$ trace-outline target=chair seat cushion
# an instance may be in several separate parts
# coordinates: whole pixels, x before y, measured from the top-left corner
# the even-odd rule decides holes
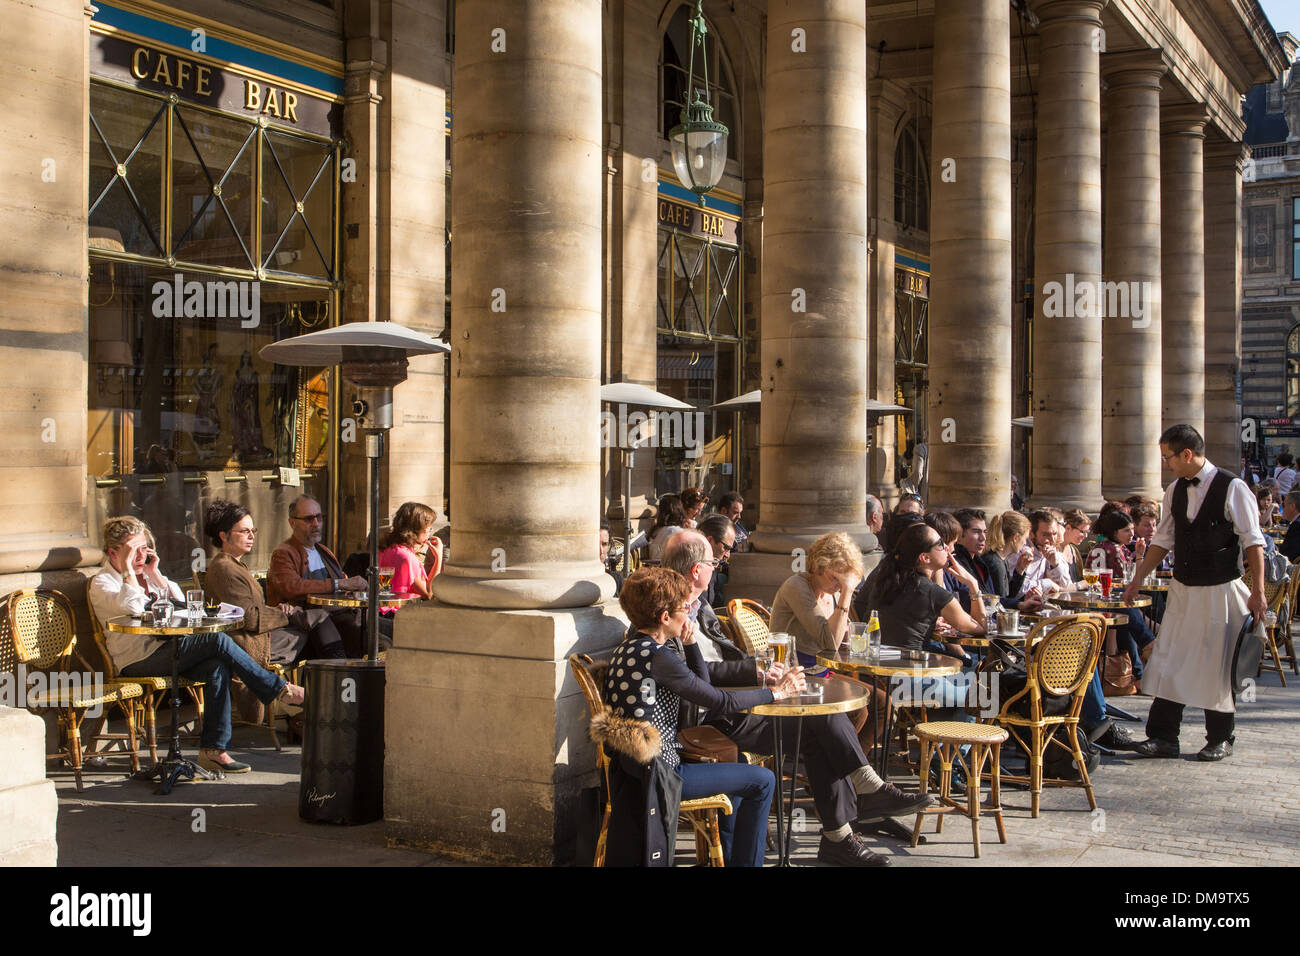
[[[98,705],[114,703],[125,700],[140,697],[144,691],[138,683],[125,683],[115,682],[102,685],[97,694],[93,691],[83,692],[77,689],[56,689],[34,692],[28,696],[28,705],[37,708],[61,708],[70,707],[75,709],[90,708]]]
[[[1008,731],[991,724],[966,723],[955,721],[935,721],[916,724],[914,731],[917,737],[943,743],[999,743],[1008,739]]]

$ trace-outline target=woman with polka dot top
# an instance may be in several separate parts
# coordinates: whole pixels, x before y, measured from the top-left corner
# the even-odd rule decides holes
[[[749,690],[723,690],[712,685],[688,615],[690,586],[680,574],[667,568],[646,567],[628,577],[620,593],[620,604],[634,626],[611,658],[602,689],[603,698],[615,716],[649,722],[657,731],[662,746],[657,757],[680,776],[682,801],[724,792],[732,800],[733,814],[719,818],[724,854],[729,866],[762,866],[767,822],[776,779],[765,767],[736,763],[682,763],[676,746],[680,701],[685,699],[721,716],[798,694],[805,682],[800,668],[787,672],[775,687]],[[685,660],[679,655],[674,638],[679,638],[685,650]]]

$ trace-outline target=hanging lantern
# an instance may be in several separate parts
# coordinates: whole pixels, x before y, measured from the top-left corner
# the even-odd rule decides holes
[[[695,16],[690,20],[692,35],[685,103],[679,124],[669,132],[672,159],[678,180],[699,196],[700,204],[704,206],[704,196],[718,184],[725,169],[729,131],[725,125],[714,121],[712,107],[709,101],[706,40],[708,30],[702,11],[702,0],[696,0]],[[697,89],[694,65],[697,47],[700,51],[702,83]]]

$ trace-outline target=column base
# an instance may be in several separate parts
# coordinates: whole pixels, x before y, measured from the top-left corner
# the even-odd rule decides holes
[[[506,610],[559,609],[589,607],[608,601],[613,595],[614,581],[597,562],[571,569],[573,574],[565,574],[565,567],[549,569],[554,577],[531,577],[482,576],[480,569],[458,569],[453,565],[432,580],[434,596],[441,603],[471,608],[492,608]]]
[[[0,866],[55,866],[57,862],[56,826],[58,810],[55,783],[45,777],[46,738],[44,721],[24,710],[0,706],[0,749],[4,750],[6,758],[0,769]]]
[[[756,551],[772,554],[781,554],[792,555],[796,549],[802,549],[805,553],[817,539],[827,533],[838,532],[847,534],[864,552],[873,550],[879,546],[876,536],[863,524],[851,526],[827,526],[819,528],[803,528],[793,531],[766,530],[761,526],[752,533],[749,539],[751,547]]]
[[[397,616],[394,648],[387,654],[385,797],[386,831],[390,844],[415,845],[462,857],[542,865],[570,862],[576,833],[580,791],[596,786],[595,751],[587,733],[590,715],[587,704],[570,671],[567,659],[573,652],[605,657],[624,637],[629,626],[616,604],[557,611],[495,611],[434,605],[410,605]]]

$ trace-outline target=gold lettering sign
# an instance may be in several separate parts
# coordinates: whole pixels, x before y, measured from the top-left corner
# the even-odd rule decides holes
[[[737,243],[737,221],[729,217],[661,197],[658,202],[658,222],[662,225],[702,237],[718,238],[728,243]]]

